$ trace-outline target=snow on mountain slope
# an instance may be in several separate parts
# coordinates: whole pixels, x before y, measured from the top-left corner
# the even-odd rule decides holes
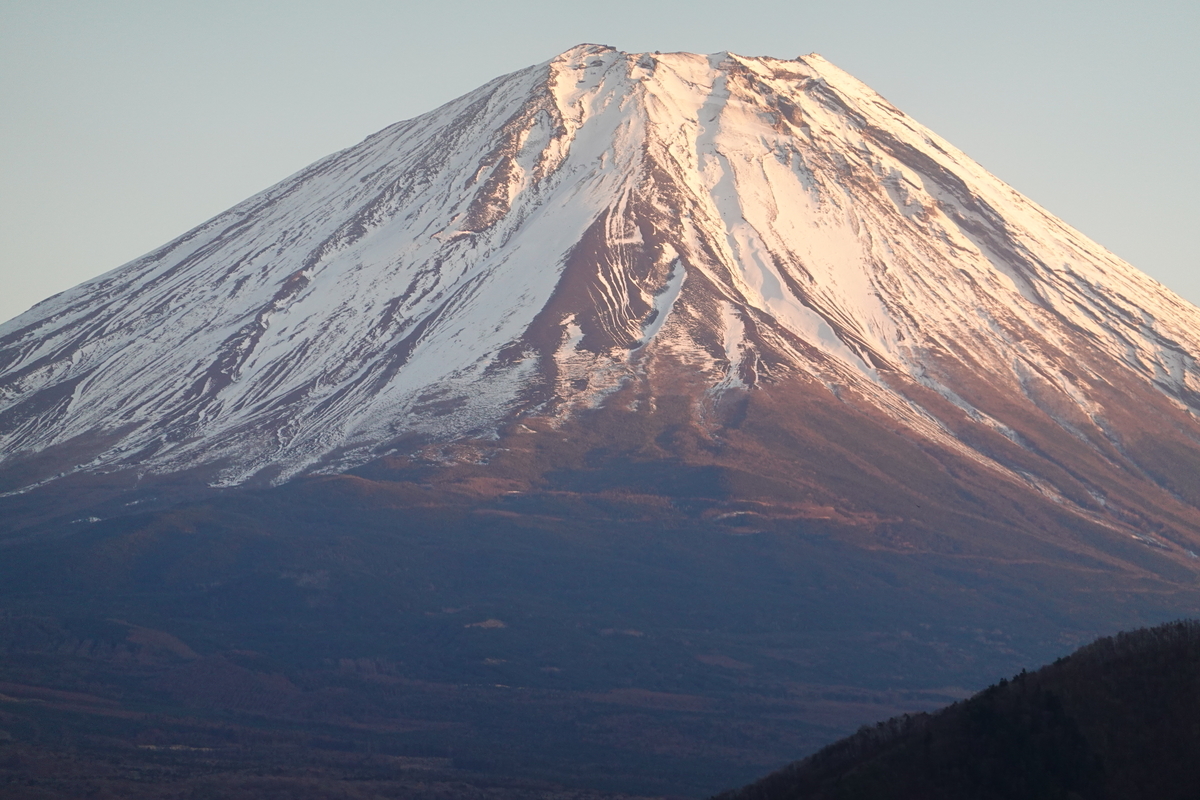
[[[791,61],[723,54],[630,54],[583,44],[544,64],[504,76],[428,114],[393,126],[265,191],[135,262],[52,298],[0,327],[0,452],[9,464],[41,458],[26,484],[77,471],[167,472],[203,466],[220,484],[350,468],[414,441],[493,436],[526,413],[561,416],[604,405],[621,387],[657,374],[691,374],[706,388],[692,398],[698,415],[728,394],[767,391],[799,375],[823,385],[831,400],[882,414],[903,430],[1049,495],[1063,490],[962,428],[963,423],[1052,461],[1059,433],[1122,474],[1149,474],[1128,447],[1150,430],[1125,421],[1144,409],[1167,436],[1200,442],[1192,411],[1200,405],[1200,311],[1033,204],[856,80],[815,54]],[[1068,471],[1102,502],[1105,489],[1073,467]]]

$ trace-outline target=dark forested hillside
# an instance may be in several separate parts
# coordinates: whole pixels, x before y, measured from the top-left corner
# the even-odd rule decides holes
[[[907,715],[867,728],[743,789],[721,795],[722,800],[848,799],[1030,798],[1196,798],[1200,792],[1200,621],[1188,620],[1104,638],[1036,672],[1017,675],[934,714]]]

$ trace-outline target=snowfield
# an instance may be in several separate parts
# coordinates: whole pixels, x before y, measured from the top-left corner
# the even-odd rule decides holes
[[[500,78],[423,116],[401,122],[315,164],[136,261],[60,294],[0,327],[0,455],[10,463],[44,451],[60,453],[54,472],[212,468],[214,482],[281,481],[305,472],[345,470],[412,442],[493,436],[525,414],[569,414],[598,405],[665,359],[698,375],[709,389],[697,406],[729,392],[761,391],[784,374],[806,374],[827,388],[831,401],[871,405],[912,432],[1052,494],[1057,491],[954,432],[913,386],[931,390],[973,421],[1024,447],[1022,434],[986,406],[996,394],[1040,412],[1107,459],[1123,445],[1106,412],[1113,391],[1148,387],[1187,415],[1200,404],[1200,311],[1026,199],[849,75],[815,54],[791,61],[733,55],[636,54],[585,44],[542,64]]]

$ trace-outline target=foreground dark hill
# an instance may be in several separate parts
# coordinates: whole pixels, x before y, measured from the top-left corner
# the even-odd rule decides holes
[[[1085,798],[1089,800],[1180,800],[1197,797],[1200,772],[1200,621],[1181,621],[1100,640],[1033,673],[1023,672],[937,714],[907,716],[869,727],[742,790],[721,795],[722,800],[936,800],[967,797],[982,800],[1028,800],[1034,798]]]

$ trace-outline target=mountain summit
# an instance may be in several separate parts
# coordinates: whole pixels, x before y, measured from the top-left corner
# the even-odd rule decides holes
[[[1038,207],[855,79],[815,54],[790,61],[734,55],[633,54],[582,44],[545,63],[512,73],[422,116],[396,124],[257,195],[143,258],[44,302],[0,327],[0,446],[11,492],[68,475],[127,471],[131,477],[198,469],[209,483],[280,482],[305,473],[346,471],[385,457],[410,458],[435,446],[468,442],[477,464],[521,448],[522,436],[563,437],[562,426],[602,412],[643,420],[670,414],[673,434],[625,446],[629,458],[760,465],[759,473],[798,482],[800,494],[820,506],[867,508],[830,477],[830,456],[871,485],[895,484],[909,458],[882,440],[899,441],[950,482],[972,478],[1049,500],[1069,513],[1187,559],[1198,548],[1200,311]],[[613,448],[602,442],[579,445],[589,464]],[[862,448],[892,453],[891,467]]]

